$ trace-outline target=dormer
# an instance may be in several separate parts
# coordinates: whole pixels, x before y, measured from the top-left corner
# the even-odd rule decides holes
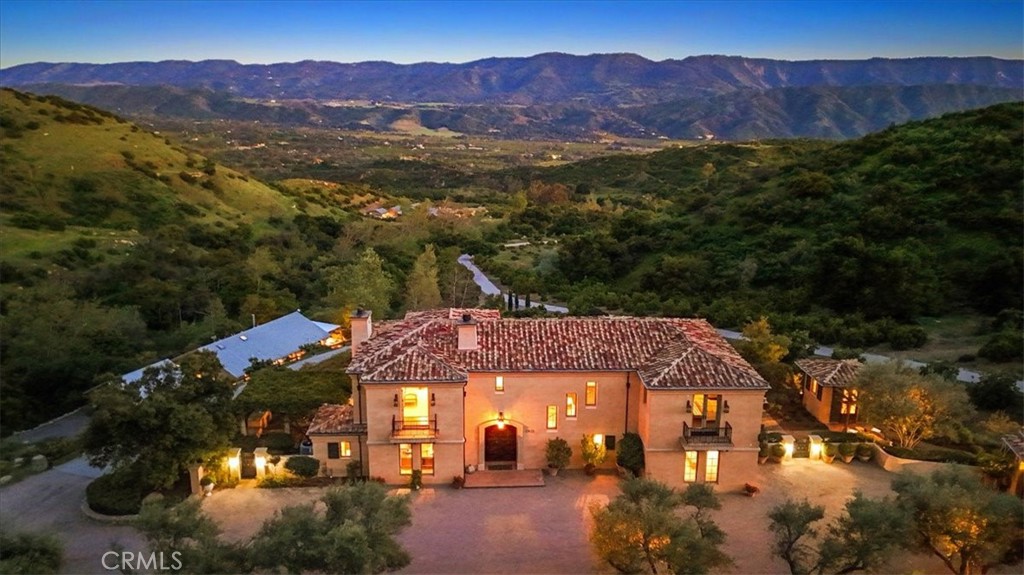
[[[351,353],[352,357],[356,356],[362,344],[372,336],[372,327],[371,318],[372,312],[369,310],[364,310],[360,308],[354,311],[350,316],[351,330]]]
[[[463,351],[478,349],[478,341],[477,322],[469,313],[464,313],[457,324],[458,350]]]

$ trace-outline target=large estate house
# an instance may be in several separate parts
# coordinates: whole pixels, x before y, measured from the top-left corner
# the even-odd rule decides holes
[[[766,382],[705,320],[631,317],[537,319],[503,319],[496,310],[446,309],[408,313],[402,320],[372,324],[370,311],[357,311],[352,318],[352,361],[347,371],[353,378],[351,405],[323,405],[308,430],[315,455],[331,474],[343,474],[352,461],[360,461],[364,473],[394,483],[407,482],[414,469],[422,472],[424,484],[445,484],[468,469],[535,469],[544,467],[547,440],[561,436],[574,448],[570,467],[583,467],[579,444],[584,434],[592,434],[610,450],[606,466],[613,466],[616,441],[625,431],[638,433],[644,444],[647,476],[678,486],[690,482],[716,483],[729,488],[741,486],[754,475]]]

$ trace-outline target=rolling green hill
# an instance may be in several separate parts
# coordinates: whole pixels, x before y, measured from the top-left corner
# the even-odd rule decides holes
[[[0,137],[4,142],[0,152],[0,168],[5,176],[0,181],[0,223],[23,230],[61,230],[68,226],[89,227],[117,230],[153,230],[170,223],[191,222],[224,225],[250,224],[292,212],[290,200],[274,189],[176,145],[158,133],[150,132],[104,111],[53,97],[38,97],[5,89],[0,92]]]

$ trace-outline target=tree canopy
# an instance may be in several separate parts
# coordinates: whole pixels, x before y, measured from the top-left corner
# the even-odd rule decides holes
[[[112,466],[116,469],[131,466],[145,484],[154,487],[169,487],[192,465],[224,453],[236,428],[236,421],[231,408],[232,386],[215,354],[204,350],[184,356],[177,366],[165,364],[147,369],[139,380],[124,384],[120,379],[109,382],[94,392],[92,396],[95,411],[83,436],[83,447],[91,463],[97,467]]]
[[[958,383],[949,381],[935,375],[922,375],[913,369],[900,366],[896,361],[883,364],[867,365],[861,368],[853,385],[857,392],[861,420],[881,429],[884,435],[902,447],[913,448],[922,440],[949,431],[956,422],[962,421],[970,415],[971,409],[966,390]]]
[[[299,423],[322,404],[327,403],[344,404],[351,394],[351,384],[347,375],[342,371],[334,372],[295,370],[280,366],[258,369],[253,372],[243,391],[233,400],[234,412],[244,417],[258,410],[268,410],[273,413],[286,415],[294,422]]]
[[[433,309],[440,306],[442,299],[438,281],[438,270],[436,254],[433,245],[428,244],[417,258],[407,280],[406,293],[406,305],[409,310],[418,310]]]

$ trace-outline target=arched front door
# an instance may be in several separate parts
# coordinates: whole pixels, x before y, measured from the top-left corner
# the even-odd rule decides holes
[[[503,428],[496,425],[492,425],[485,428],[484,449],[486,470],[516,470],[517,456],[517,429],[514,425],[505,424]]]

